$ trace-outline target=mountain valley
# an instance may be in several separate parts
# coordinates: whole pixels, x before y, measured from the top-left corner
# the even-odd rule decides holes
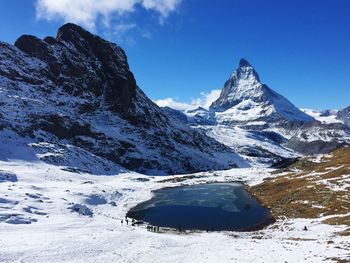
[[[0,43],[0,262],[9,262],[241,262],[349,262],[350,196],[350,108],[321,111],[297,108],[286,98],[262,83],[257,72],[246,59],[241,59],[237,68],[225,83],[220,95],[208,108],[200,107],[181,111],[167,107],[158,107],[140,88],[130,68],[124,50],[117,45],[89,32],[76,24],[68,23],[59,28],[57,36],[40,39],[31,35],[22,35],[14,44]],[[127,218],[128,211],[155,196],[154,191],[172,187],[197,186],[221,183],[230,184],[238,182],[260,204],[269,210],[273,216],[268,224],[245,231],[223,231],[174,228],[152,225],[145,221]],[[243,214],[251,209],[250,204],[245,204],[242,209],[231,203],[230,212]],[[212,203],[196,198],[193,203],[212,208]],[[165,199],[157,205],[166,204],[171,199]],[[223,198],[219,193],[216,198],[220,203]],[[182,200],[175,205],[184,205]],[[232,201],[236,197],[233,190]]]

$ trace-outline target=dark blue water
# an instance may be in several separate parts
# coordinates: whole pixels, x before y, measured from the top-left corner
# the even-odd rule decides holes
[[[181,229],[190,229],[216,231],[224,230],[233,231],[240,231],[258,229],[268,224],[272,221],[270,211],[264,207],[244,189],[243,185],[238,183],[214,183],[189,186],[185,186],[170,188],[166,188],[155,191],[153,198],[134,207],[128,212],[127,216],[139,220],[145,221],[154,226],[169,227]]]

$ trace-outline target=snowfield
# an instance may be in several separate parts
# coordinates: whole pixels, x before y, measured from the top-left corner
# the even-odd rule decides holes
[[[319,111],[310,109],[302,109],[300,110],[313,117],[322,123],[328,124],[337,123],[344,123],[336,117],[338,112],[337,110]]]
[[[40,161],[36,162],[9,160],[1,160],[0,165],[0,211],[0,262],[159,262],[322,262],[332,262],[332,258],[349,258],[349,238],[336,235],[334,233],[345,230],[346,226],[333,226],[320,223],[324,218],[316,219],[279,220],[262,231],[248,232],[190,232],[180,234],[172,230],[161,229],[161,233],[148,232],[145,225],[136,227],[120,223],[127,211],[138,203],[150,198],[153,190],[165,187],[209,182],[242,181],[249,185],[254,185],[271,176],[271,170],[262,168],[246,168],[186,175],[153,177],[125,171],[115,176],[108,176],[69,172],[63,167],[47,164]],[[308,231],[303,230],[304,226],[308,226]]]

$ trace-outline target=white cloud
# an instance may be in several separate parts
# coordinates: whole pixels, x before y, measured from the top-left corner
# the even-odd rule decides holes
[[[150,10],[154,10],[159,12],[163,17],[167,17],[170,12],[174,11],[179,4],[180,4],[181,0],[143,0],[142,3],[142,4],[146,9]]]
[[[199,98],[192,99],[190,103],[181,102],[177,101],[172,98],[169,98],[157,100],[155,102],[158,106],[163,107],[167,106],[178,110],[187,110],[194,109],[200,106],[201,107],[208,109],[211,104],[219,97],[221,90],[212,90],[211,92],[207,93],[201,92]]]
[[[145,9],[157,12],[162,19],[166,18],[171,12],[175,11],[182,0],[36,0],[36,18],[50,20],[62,19],[67,22],[73,22],[84,26],[90,30],[95,30],[97,21],[101,20],[105,26],[109,26],[112,17],[116,15],[120,16],[127,13],[131,13],[135,10],[135,6],[139,6]]]
[[[218,98],[222,90],[216,89],[208,93],[202,92],[199,94],[201,95],[200,98],[197,98],[192,100],[192,104],[200,106],[204,108],[208,109],[211,104]]]
[[[163,107],[170,107],[177,110],[186,110],[194,108],[193,105],[187,103],[179,102],[175,100],[172,98],[164,98],[166,99],[162,99],[154,101],[158,106]]]

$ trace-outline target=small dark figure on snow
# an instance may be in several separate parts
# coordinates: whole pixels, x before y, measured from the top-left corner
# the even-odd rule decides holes
[[[160,229],[158,225],[157,227],[157,232],[159,232],[159,228]]]
[[[121,220],[121,224],[123,224],[123,220]]]
[[[308,229],[305,225],[303,230],[305,231],[309,230]]]
[[[128,219],[126,219],[126,223],[128,226]]]

